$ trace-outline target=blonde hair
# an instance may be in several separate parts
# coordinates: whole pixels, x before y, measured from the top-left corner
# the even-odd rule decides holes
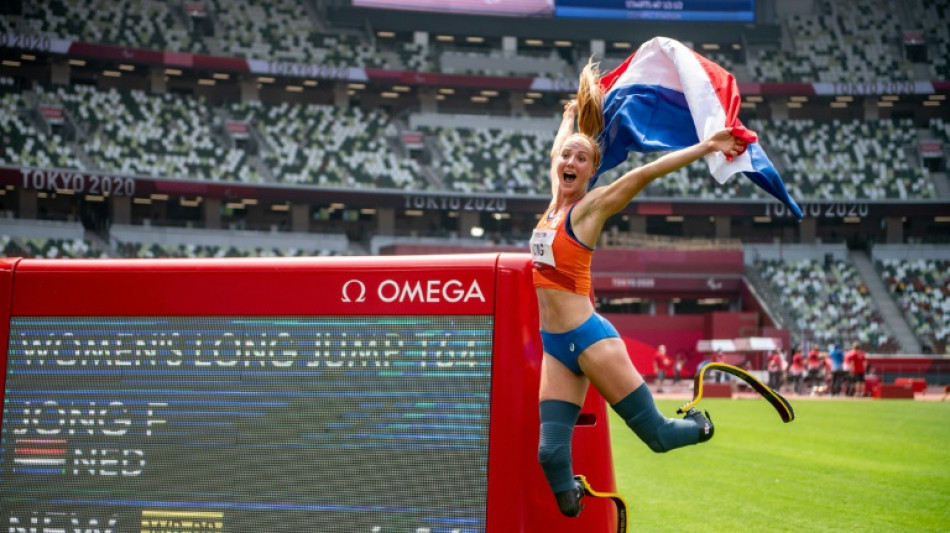
[[[579,76],[579,87],[577,93],[578,110],[577,121],[579,130],[588,137],[596,139],[604,129],[603,110],[604,93],[599,83],[601,75],[599,68],[599,63],[595,63],[591,57]]]
[[[570,141],[573,139],[581,139],[590,145],[593,169],[596,171],[599,167],[602,159],[602,150],[596,139],[582,132],[575,132],[568,136],[561,145],[563,147]]]

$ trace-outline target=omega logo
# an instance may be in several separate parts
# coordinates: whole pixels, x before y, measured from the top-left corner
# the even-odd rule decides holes
[[[342,302],[349,302],[353,301],[349,296],[349,288],[354,285],[355,285],[359,288],[353,289],[359,291],[355,301],[357,302],[361,302],[365,301],[366,286],[362,281],[354,279],[348,281],[343,285],[342,292]]]
[[[380,282],[375,292],[380,301],[387,303],[397,302],[402,303],[430,303],[447,302],[451,303],[475,301],[486,302],[485,297],[476,279],[467,284],[455,279],[447,280],[406,281],[400,282],[390,279]],[[343,284],[341,302],[366,302],[367,285],[358,279],[352,279]]]

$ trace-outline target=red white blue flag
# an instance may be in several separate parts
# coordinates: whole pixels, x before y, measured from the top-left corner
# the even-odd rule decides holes
[[[789,195],[781,178],[757,140],[756,134],[742,125],[738,118],[741,101],[734,75],[674,39],[656,36],[645,43],[619,66],[601,78],[600,84],[606,95],[604,103],[605,128],[598,139],[605,150],[598,175],[611,169],[625,160],[629,151],[646,152],[668,151],[688,147],[726,127],[732,127],[734,135],[747,142],[747,150],[730,160],[721,151],[705,157],[711,173],[719,183],[724,183],[734,174],[742,172],[757,185],[785,204],[797,218],[802,219],[801,209]]]

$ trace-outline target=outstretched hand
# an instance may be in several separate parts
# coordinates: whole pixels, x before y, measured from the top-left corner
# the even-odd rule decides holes
[[[734,157],[743,153],[746,149],[747,143],[732,134],[732,128],[726,128],[715,133],[706,140],[712,151],[722,152],[730,162]]]
[[[578,103],[576,99],[573,99],[564,105],[563,116],[570,116],[572,117],[576,115],[578,108]]]

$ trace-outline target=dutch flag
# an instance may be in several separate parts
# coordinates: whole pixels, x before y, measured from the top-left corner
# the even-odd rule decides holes
[[[600,84],[606,95],[604,103],[604,130],[598,139],[604,150],[602,163],[597,176],[613,168],[625,160],[629,151],[647,152],[668,151],[690,146],[726,127],[732,127],[735,135],[748,143],[745,151],[730,161],[721,152],[705,156],[711,173],[719,183],[724,183],[734,174],[742,172],[757,185],[785,204],[798,219],[802,219],[802,211],[788,193],[780,176],[758,143],[756,134],[742,125],[738,118],[741,101],[734,75],[672,38],[656,37],[641,45],[639,49],[614,70],[601,77]]]

